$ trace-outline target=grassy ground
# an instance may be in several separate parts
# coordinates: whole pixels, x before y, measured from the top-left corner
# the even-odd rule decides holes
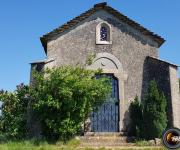
[[[70,140],[68,143],[64,144],[62,142],[58,142],[53,144],[50,144],[46,142],[40,142],[33,140],[35,141],[31,140],[33,141],[23,141],[19,142],[11,141],[3,143],[0,144],[0,150],[80,150],[78,149],[87,150],[93,150],[93,148],[80,148],[78,147],[80,143],[78,140]],[[130,147],[110,148],[95,148],[98,150],[117,150],[122,149],[131,150],[135,149],[137,150],[141,149],[146,150],[165,150],[165,148],[161,147],[153,147],[145,145],[140,145],[142,146],[137,145],[137,146]]]

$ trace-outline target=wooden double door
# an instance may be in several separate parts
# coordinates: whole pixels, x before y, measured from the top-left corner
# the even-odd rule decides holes
[[[100,106],[98,108],[94,108],[94,109],[91,115],[91,128],[92,132],[118,132],[119,130],[119,92],[118,79],[113,76],[115,75],[111,74],[106,74],[106,75],[110,80],[112,84],[112,90],[110,96],[108,96],[107,100]],[[99,78],[100,76],[96,77]]]

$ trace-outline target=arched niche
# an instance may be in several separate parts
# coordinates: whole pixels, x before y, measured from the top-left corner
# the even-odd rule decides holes
[[[89,67],[88,65],[88,69],[111,69],[116,70],[123,71],[123,69],[122,65],[118,59],[113,55],[109,53],[103,52],[105,53],[98,53],[94,59],[92,64]]]

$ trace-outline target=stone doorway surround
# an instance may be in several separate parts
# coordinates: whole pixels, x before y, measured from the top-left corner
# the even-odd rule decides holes
[[[112,74],[118,79],[119,91],[119,132],[124,132],[124,127],[125,129],[123,122],[125,114],[125,104],[124,87],[125,81],[127,81],[127,78],[128,76],[123,70],[122,64],[120,62],[115,56],[109,53],[103,52],[105,53],[98,53],[94,59],[91,65],[86,67],[88,69],[96,70],[97,69],[102,69],[103,73]],[[89,124],[88,127],[88,132],[91,131],[90,126]],[[91,120],[87,119],[89,120],[88,122]]]

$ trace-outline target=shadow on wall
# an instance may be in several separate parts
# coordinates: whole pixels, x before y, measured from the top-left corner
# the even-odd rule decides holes
[[[144,62],[143,69],[143,78],[142,85],[141,98],[142,102],[146,95],[149,83],[151,80],[155,80],[158,86],[158,89],[163,92],[167,100],[167,109],[166,109],[168,121],[168,127],[172,127],[173,125],[172,109],[171,96],[170,86],[169,69],[169,64],[162,61],[148,56],[145,60]]]
[[[129,134],[131,127],[130,114],[130,109],[129,108],[125,111],[124,115],[123,124],[124,129],[123,127],[123,131],[127,132]]]

